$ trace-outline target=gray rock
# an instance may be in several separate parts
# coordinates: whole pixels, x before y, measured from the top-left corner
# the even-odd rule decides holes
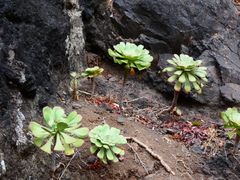
[[[110,80],[108,81],[113,82],[117,82],[118,80],[119,79],[115,77],[112,77],[108,79]]]
[[[79,109],[83,107],[82,105],[75,103],[73,105],[72,103],[72,108],[75,109]]]
[[[220,91],[223,98],[226,103],[229,104],[240,105],[240,85],[231,83],[226,83],[224,86],[220,87]]]

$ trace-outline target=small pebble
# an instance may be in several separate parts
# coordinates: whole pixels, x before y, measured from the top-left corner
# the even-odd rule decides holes
[[[82,105],[74,103],[72,106],[73,109],[78,109],[82,108]]]
[[[118,79],[114,77],[112,77],[108,80],[111,82],[115,82],[119,80]]]
[[[117,119],[117,120],[118,123],[123,124],[124,124],[125,120],[125,118],[121,116]]]

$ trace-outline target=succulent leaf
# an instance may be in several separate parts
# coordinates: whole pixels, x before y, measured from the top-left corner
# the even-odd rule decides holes
[[[189,81],[192,82],[192,83],[197,81],[197,80],[191,73],[187,73]]]
[[[164,68],[162,72],[173,71],[179,70],[175,67],[167,67],[165,68]]]
[[[198,83],[196,82],[192,82],[193,86],[197,92],[198,91],[201,89]]]
[[[73,143],[72,143],[74,147],[78,147],[83,146],[81,145],[85,142],[81,139],[77,139],[77,141]]]
[[[114,155],[111,150],[112,149],[108,149],[107,152],[107,159],[112,160],[114,159]]]
[[[190,83],[188,79],[187,78],[184,84],[184,88],[186,92],[190,92],[191,91],[191,87]]]
[[[62,143],[60,138],[60,134],[56,134],[56,141],[54,149],[54,151],[64,151],[65,149]]]
[[[68,122],[68,125],[71,126],[78,123],[82,120],[82,116],[78,114],[78,115],[75,116],[75,118]],[[67,121],[68,121],[68,120],[67,119]]]
[[[64,154],[69,156],[70,155],[74,154],[74,149],[64,141],[63,140],[63,144],[65,151],[64,149]]]
[[[111,147],[112,151],[117,154],[120,154],[121,151],[124,151],[122,149],[116,146],[112,146],[114,147]]]
[[[229,139],[232,139],[235,133],[235,131],[231,131],[233,132],[228,133]]]
[[[52,117],[52,109],[51,108],[47,106],[48,107],[44,107],[43,110],[43,116],[46,123],[50,126],[52,125],[54,121]]]
[[[64,110],[60,107],[54,107],[53,112],[55,112],[55,117],[54,115],[55,119],[54,117],[55,122],[61,122],[59,121],[63,120],[63,116],[65,116]]]
[[[105,149],[109,149],[109,146],[104,144],[103,146]]]
[[[77,142],[78,139],[77,139],[66,134],[65,133],[61,133],[61,135],[66,143],[69,144],[71,144]]]
[[[40,149],[44,151],[49,154],[51,154],[52,150],[51,151],[51,146],[54,136],[50,137],[46,144],[41,147]]]
[[[75,134],[77,137],[82,138],[86,138],[89,131],[89,129],[85,127],[84,128],[80,128],[72,131],[71,133]]]
[[[181,89],[182,83],[178,81],[177,81],[174,86],[174,90],[176,91],[180,91]]]
[[[184,71],[182,70],[176,70],[174,73],[174,75],[180,76]]]
[[[170,83],[175,81],[179,76],[178,75],[174,75],[168,78],[168,82],[170,82]]]
[[[76,111],[72,111],[68,116],[67,119],[67,123],[72,122],[70,121],[74,120],[77,115],[77,112]]]
[[[97,146],[92,146],[90,149],[90,151],[93,155],[98,149],[98,147]]]
[[[57,129],[60,133],[61,132],[65,129],[68,128],[68,124],[63,122],[59,122],[58,124],[57,122]]]
[[[185,73],[181,73],[183,74],[179,77],[178,81],[181,83],[185,83],[186,79],[186,74]]]
[[[72,126],[63,130],[63,132],[71,132],[76,129],[80,127],[82,125],[80,124],[76,124]]]
[[[117,157],[114,155],[113,158],[113,162],[118,162],[119,161]]]
[[[102,147],[103,145],[100,140],[91,138],[90,141],[96,145],[98,147]]]
[[[104,159],[103,158],[105,154],[105,149],[103,148],[101,148],[99,152],[98,151],[97,155],[100,159]]]
[[[45,138],[34,138],[33,141],[39,148],[43,143]]]

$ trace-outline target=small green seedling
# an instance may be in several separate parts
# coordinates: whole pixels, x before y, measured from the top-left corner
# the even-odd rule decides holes
[[[92,68],[87,68],[86,70],[82,72],[81,76],[84,78],[87,77],[91,78],[92,86],[92,96],[94,95],[95,87],[94,77],[98,76],[102,74],[104,70],[103,68],[98,68],[100,67],[96,66]]]
[[[110,160],[114,162],[118,162],[119,161],[116,155],[114,154],[123,155],[125,154],[125,151],[119,146],[116,144],[126,144],[127,142],[126,138],[124,136],[120,135],[119,136],[120,130],[113,127],[110,128],[109,125],[106,124],[102,126],[101,125],[96,127],[89,132],[90,140],[91,142],[95,144],[95,145],[90,148],[91,153],[96,153],[97,151],[97,155],[106,165],[107,163],[107,161]]]
[[[81,124],[79,123],[82,119],[82,116],[75,111],[71,112],[68,116],[65,115],[64,110],[60,107],[57,106],[52,109],[49,107],[43,107],[43,114],[44,120],[48,125],[49,127],[42,126],[36,122],[30,122],[29,128],[36,137],[33,141],[40,149],[50,154],[54,151],[64,151],[65,155],[71,155],[75,153],[73,147],[80,147],[84,142],[82,139],[86,138],[89,130],[85,127],[79,128]],[[75,137],[68,135],[70,134],[75,136]]]
[[[220,113],[220,118],[224,120],[226,124],[224,124],[224,128],[233,128],[233,129],[228,135],[231,140],[236,133],[235,143],[233,152],[235,153],[237,151],[240,138],[240,114],[237,109],[238,108],[232,107],[234,108],[228,108],[227,111],[223,112]]]
[[[163,72],[172,71],[174,71],[173,75],[167,79],[169,83],[176,81],[175,85],[174,86],[175,93],[174,94],[174,98],[171,107],[166,111],[172,112],[177,103],[178,98],[180,91],[182,87],[184,88],[185,92],[189,93],[192,89],[191,84],[197,92],[199,94],[201,94],[203,85],[201,81],[204,80],[202,81],[208,82],[207,77],[206,79],[207,71],[206,73],[207,68],[205,67],[200,67],[200,66],[202,62],[203,61],[199,60],[194,61],[192,57],[189,56],[184,54],[180,54],[180,56],[174,54],[174,58],[171,60],[167,60],[169,63],[173,65],[172,67],[168,67],[164,69],[163,68]]]
[[[146,69],[150,67],[152,60],[153,62],[153,57],[149,55],[149,51],[145,49],[143,45],[138,45],[138,46],[132,43],[127,42],[127,43],[122,42],[114,46],[114,50],[108,49],[108,52],[111,57],[113,57],[114,62],[120,64],[125,64],[125,71],[123,83],[121,92],[120,97],[119,108],[122,115],[122,102],[124,87],[126,83],[126,80],[128,76],[129,70],[131,75],[135,75],[135,71],[134,68],[136,68],[139,70],[141,70]]]
[[[72,99],[77,100],[78,100],[78,91],[77,89],[79,85],[79,81],[78,79],[80,76],[80,74],[76,72],[71,72],[70,75],[72,76],[72,80],[70,82],[70,86],[72,94]]]

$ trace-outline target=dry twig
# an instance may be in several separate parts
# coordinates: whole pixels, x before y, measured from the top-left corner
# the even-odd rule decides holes
[[[58,180],[62,180],[61,179],[63,176],[66,170],[70,164],[71,162],[74,158],[78,152],[79,151],[75,152],[75,153],[71,158],[67,165],[65,167],[62,173],[58,179]]]
[[[162,158],[162,157],[157,154],[154,152],[146,145],[137,139],[133,137],[126,137],[127,140],[132,140],[138,144],[142,147],[146,149],[147,152],[151,154],[154,158],[158,159],[162,165],[166,170],[174,175],[175,175],[175,174],[168,165]]]
[[[135,149],[128,143],[126,144],[133,150],[137,157],[139,161],[143,167],[147,174],[149,174],[147,169],[146,168],[144,164],[137,153]]]

